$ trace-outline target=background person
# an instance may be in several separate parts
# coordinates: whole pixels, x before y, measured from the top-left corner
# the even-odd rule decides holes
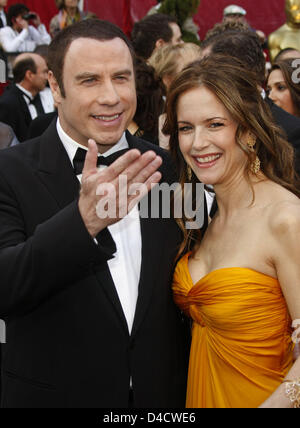
[[[199,59],[201,54],[201,50],[199,46],[193,43],[186,43],[174,46],[170,45],[167,45],[155,50],[148,62],[155,70],[157,75],[164,84],[165,93],[166,95],[172,82],[180,71],[181,71],[189,64],[194,61]],[[169,137],[163,134],[162,130],[165,120],[165,113],[159,116],[159,143],[161,147],[168,150],[169,148]]]
[[[271,100],[279,107],[291,114],[300,118],[300,83],[295,83],[293,80],[293,76],[295,71],[295,67],[293,67],[294,59],[287,59],[289,60],[280,61],[274,64],[269,75],[267,83],[268,95]]]
[[[143,138],[145,140],[157,145],[159,144],[158,131],[159,118],[164,110],[164,98],[163,100],[164,91],[163,86],[160,80],[155,74],[154,68],[149,65],[141,58],[137,58],[135,70],[136,74],[137,107],[135,115],[128,128],[132,135]]]
[[[50,23],[50,32],[53,38],[62,30],[67,27],[81,21],[83,19],[87,16],[87,13],[80,10],[79,7],[79,0],[55,0],[57,6],[59,10],[59,13],[53,17]]]
[[[277,56],[275,57],[274,62],[274,63],[288,59],[296,59],[300,58],[300,51],[292,48],[286,48],[279,52]]]
[[[147,16],[140,21],[135,23],[131,35],[132,42],[135,50],[136,55],[146,60],[148,60],[156,49],[168,44],[171,45],[177,45],[182,43],[182,34],[175,18],[162,14],[156,14]]]
[[[10,7],[7,14],[7,23],[8,25],[0,30],[0,42],[2,47],[5,52],[33,52],[37,45],[50,44],[51,38],[45,27],[41,22],[39,17],[36,13],[32,12],[23,4],[18,3],[11,6]],[[30,20],[25,16],[32,15],[33,18]]]
[[[39,55],[31,53],[25,53],[18,56],[15,62],[13,70],[14,76],[14,83],[9,86],[0,98],[0,120],[5,123],[11,126],[20,142],[26,141],[29,126],[32,120],[36,118],[37,116],[54,110],[53,101],[49,104],[48,98],[41,98],[40,95],[46,86],[48,75],[48,67],[44,59]]]

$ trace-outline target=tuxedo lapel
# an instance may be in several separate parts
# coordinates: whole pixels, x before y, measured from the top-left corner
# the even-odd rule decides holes
[[[19,101],[18,106],[19,104],[24,115],[24,119],[27,126],[28,125],[30,124],[32,120],[27,103],[26,102],[24,99],[24,97],[23,93],[17,86],[13,85],[12,88],[6,90],[13,91]]]
[[[38,175],[54,198],[60,208],[64,208],[75,200],[79,195],[80,184],[74,172],[70,161],[56,130],[56,121],[53,121],[52,123],[45,133],[41,136],[41,147],[38,172]]]

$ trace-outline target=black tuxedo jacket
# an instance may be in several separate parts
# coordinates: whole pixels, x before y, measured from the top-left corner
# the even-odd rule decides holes
[[[12,85],[6,89],[3,95],[0,96],[0,122],[3,122],[9,125],[14,131],[19,141],[22,142],[27,139],[28,129],[30,124],[32,120],[27,104],[24,99],[23,94],[15,85]]]
[[[2,367],[2,407],[82,407],[111,408],[128,406],[129,388],[131,376],[134,393],[134,407],[184,407],[189,343],[189,330],[172,300],[171,283],[175,256],[182,237],[176,223],[170,219],[141,219],[142,245],[142,263],[136,314],[131,337],[107,263],[115,251],[115,244],[107,229],[98,234],[98,247],[86,230],[78,209],[79,184],[56,130],[55,121],[42,136],[0,153],[0,317],[7,322],[7,343],[4,347]],[[127,134],[129,145],[142,151],[154,150],[164,158],[161,170],[165,182],[173,182],[172,168],[167,154],[162,149]]]

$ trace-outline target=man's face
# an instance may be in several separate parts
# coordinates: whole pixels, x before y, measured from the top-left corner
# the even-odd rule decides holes
[[[32,74],[32,79],[31,83],[34,90],[38,92],[42,91],[46,86],[48,78],[48,68],[46,62],[42,56],[36,55],[35,60],[35,61],[37,68],[37,72],[34,74]]]
[[[182,38],[182,34],[179,26],[175,23],[170,23],[169,25],[172,30],[173,34],[173,36],[170,42],[172,45],[176,45],[181,44],[183,43]]]
[[[0,0],[0,8],[3,8],[7,6],[7,1],[9,0]]]
[[[295,25],[300,25],[300,0],[286,0],[286,13],[288,22]]]
[[[86,146],[90,138],[94,139],[98,144],[99,151],[104,152],[117,143],[121,138],[135,114],[137,102],[136,98],[135,79],[132,58],[129,49],[124,41],[118,38],[108,41],[100,41],[92,39],[81,38],[73,41],[66,54],[63,73],[63,78],[65,93],[65,97],[63,97],[56,81],[51,72],[49,78],[51,87],[58,106],[59,116],[62,127],[67,134],[77,142]]]

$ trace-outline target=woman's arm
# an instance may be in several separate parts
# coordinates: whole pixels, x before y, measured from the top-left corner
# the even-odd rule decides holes
[[[290,312],[291,318],[296,321],[295,326],[295,333],[300,325],[300,228],[300,202],[298,203],[284,203],[280,209],[271,216],[270,224],[272,240],[271,244],[273,253],[272,260],[276,268],[280,284]],[[300,381],[300,357],[298,357],[293,366],[287,375],[285,381],[261,407],[264,408],[292,408],[293,404],[286,391],[288,381]],[[296,333],[292,338],[296,344]],[[299,390],[299,398],[300,396],[300,388]]]

